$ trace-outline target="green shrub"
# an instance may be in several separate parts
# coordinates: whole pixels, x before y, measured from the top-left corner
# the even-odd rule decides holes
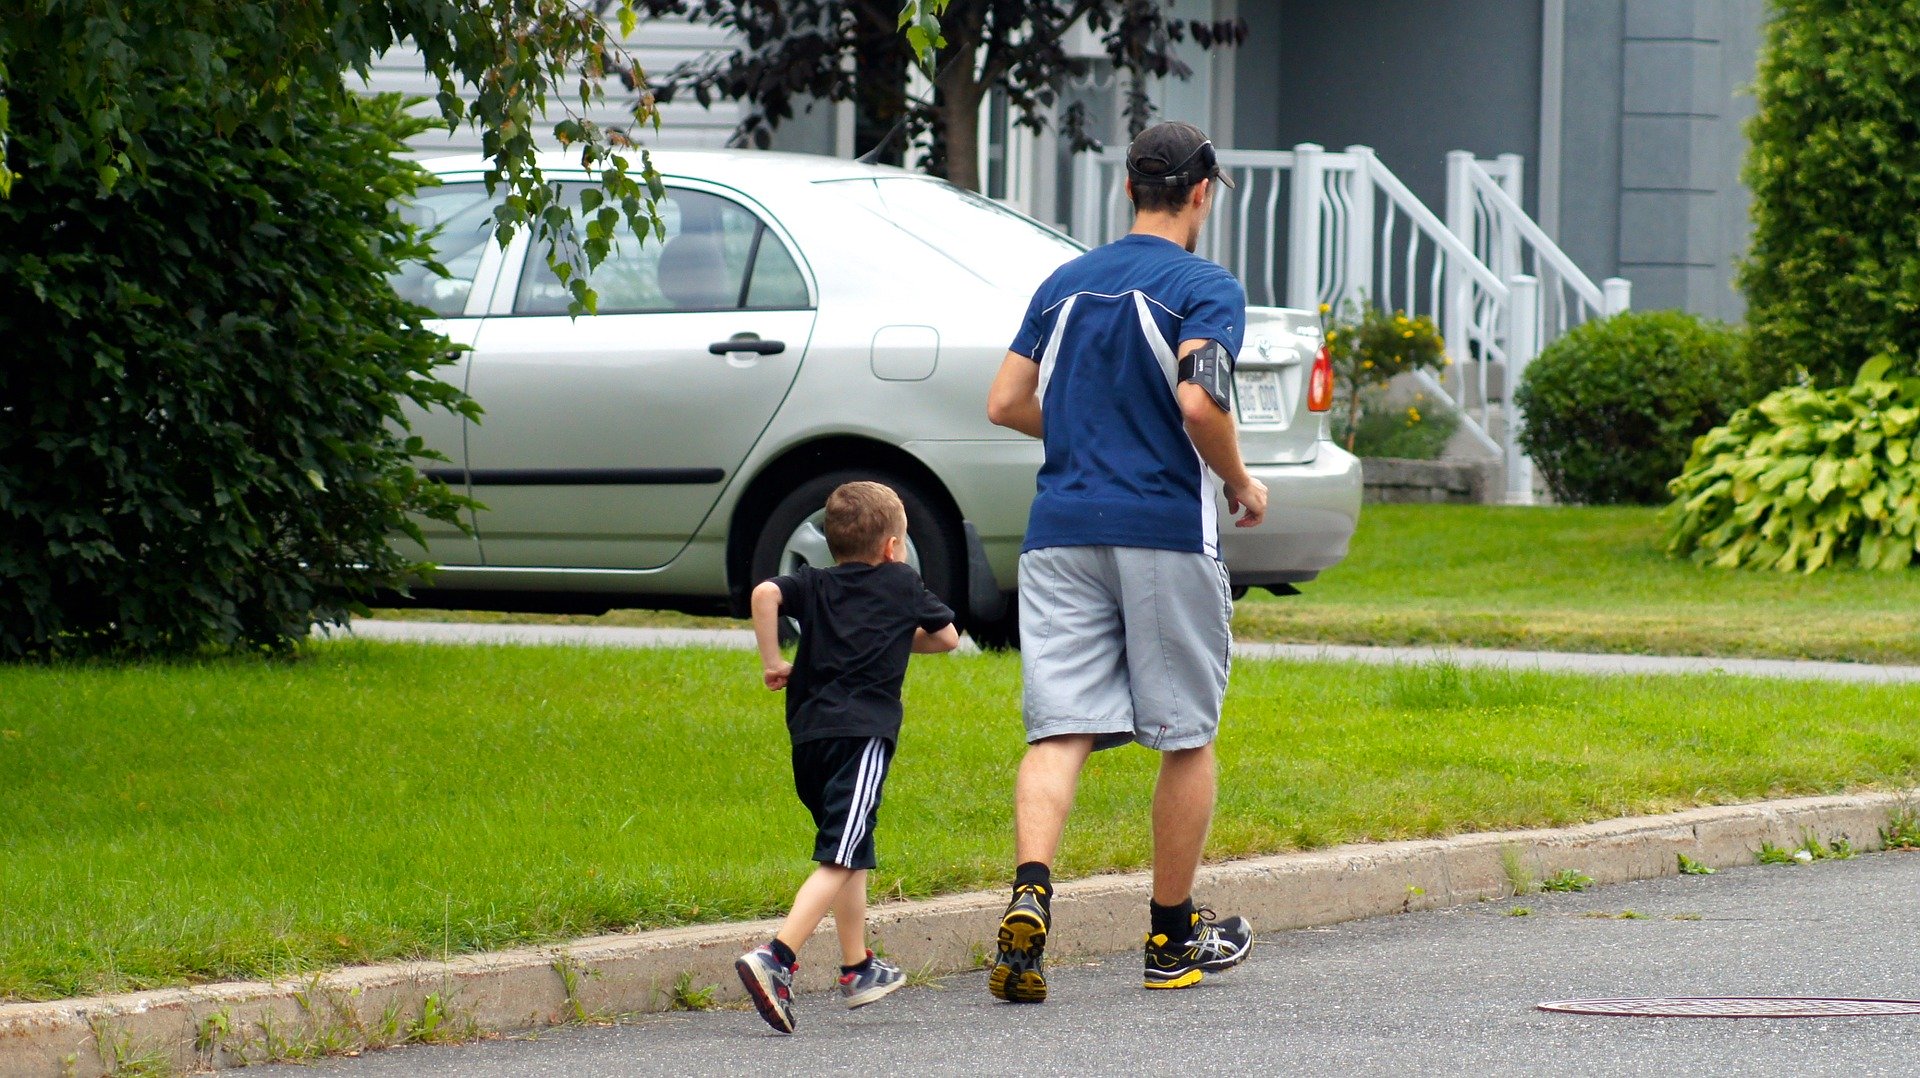
[[[1763,392],[1793,382],[1796,369],[1805,369],[1818,386],[1847,386],[1866,359],[1886,353],[1908,358],[1920,353],[1920,107],[1920,3],[1915,0],[1776,0],[1756,83],[1757,113],[1747,129],[1750,145],[1744,176],[1753,194],[1754,232],[1740,275],[1757,371],[1773,377]]]
[[[1459,414],[1417,391],[1404,407],[1388,406],[1383,388],[1366,391],[1368,400],[1362,410],[1358,425],[1350,431],[1348,415],[1335,415],[1332,434],[1336,440],[1349,445],[1351,451],[1361,456],[1427,460],[1437,459],[1459,427]]]
[[[293,83],[296,99],[270,132],[246,120],[213,117],[187,85],[148,87],[162,113],[141,135],[149,163],[105,187],[90,166],[60,167],[45,128],[15,125],[11,158],[26,162],[0,212],[0,338],[14,354],[0,366],[0,657],[118,652],[188,652],[209,646],[279,649],[306,635],[313,621],[339,621],[378,585],[398,583],[413,566],[391,543],[397,531],[416,534],[409,512],[456,523],[462,499],[422,477],[408,458],[421,447],[399,428],[401,402],[470,409],[457,391],[429,376],[449,347],[387,283],[396,266],[428,250],[391,207],[423,181],[404,157],[404,138],[421,129],[393,96],[366,101]],[[16,86],[16,118],[37,114]]]
[[[1669,529],[1668,551],[1714,566],[1813,570],[1850,561],[1871,569],[1900,569],[1912,563],[1920,540],[1920,466],[1915,459],[1915,436],[1920,433],[1920,378],[1893,379],[1894,358],[1886,355],[1867,363],[1849,389],[1788,387],[1739,412],[1700,440],[1684,472],[1670,484],[1675,500],[1663,515]]]
[[[1719,423],[1749,399],[1739,331],[1680,311],[1628,312],[1585,324],[1551,344],[1529,365],[1514,396],[1525,417],[1519,438],[1558,502],[1588,504],[1656,504],[1666,500],[1666,484],[1686,462],[1693,440]]]

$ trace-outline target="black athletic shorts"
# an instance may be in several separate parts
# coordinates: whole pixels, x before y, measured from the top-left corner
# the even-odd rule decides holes
[[[894,746],[881,737],[844,737],[809,741],[793,746],[792,756],[795,784],[799,799],[810,810],[817,827],[814,861],[858,870],[876,867],[873,828]]]

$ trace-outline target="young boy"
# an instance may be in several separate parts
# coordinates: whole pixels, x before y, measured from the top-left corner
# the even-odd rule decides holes
[[[900,986],[903,973],[865,948],[867,873],[875,864],[873,826],[902,718],[901,689],[910,653],[945,652],[959,644],[952,611],[931,594],[905,560],[907,522],[903,504],[891,488],[862,480],[839,486],[826,501],[824,529],[835,566],[823,570],[807,566],[754,587],[750,608],[768,689],[785,691],[796,791],[818,827],[813,859],[820,864],[796,894],[791,910],[774,939],[739,958],[735,967],[762,1017],[779,1032],[793,1032],[792,984],[799,950],[831,908],[842,952],[840,989],[849,1009],[874,1002]],[[784,662],[778,644],[778,622],[783,614],[796,620],[802,631],[795,663]]]

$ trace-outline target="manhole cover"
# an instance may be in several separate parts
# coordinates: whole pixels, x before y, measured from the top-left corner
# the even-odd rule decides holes
[[[1773,1018],[1920,1015],[1920,1000],[1780,997],[1641,997],[1552,1001],[1538,1004],[1537,1009],[1553,1012],[1589,1015],[1635,1017],[1758,1017]]]

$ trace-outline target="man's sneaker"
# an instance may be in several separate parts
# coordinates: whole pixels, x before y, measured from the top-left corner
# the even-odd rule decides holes
[[[998,953],[988,979],[989,990],[994,997],[1013,1003],[1037,1003],[1046,1000],[1047,988],[1042,966],[1042,959],[1049,923],[1047,909],[1041,898],[1048,893],[1041,885],[1029,884],[1015,888],[1013,899],[1003,917],[998,930]]]
[[[868,967],[865,971],[843,973],[839,979],[839,988],[849,1009],[857,1008],[877,1001],[900,987],[906,978],[899,968],[883,959],[877,958],[870,949],[867,953]]]
[[[1251,949],[1252,931],[1243,917],[1235,916],[1215,923],[1215,913],[1202,907],[1193,914],[1189,939],[1175,942],[1163,934],[1150,935],[1146,940],[1144,986],[1149,989],[1173,989],[1189,987],[1201,981],[1205,971],[1224,970],[1241,962]]]
[[[794,1015],[792,1003],[792,984],[797,965],[788,967],[776,957],[769,945],[761,945],[735,961],[736,971],[763,1019],[777,1031],[791,1034],[794,1029]]]

